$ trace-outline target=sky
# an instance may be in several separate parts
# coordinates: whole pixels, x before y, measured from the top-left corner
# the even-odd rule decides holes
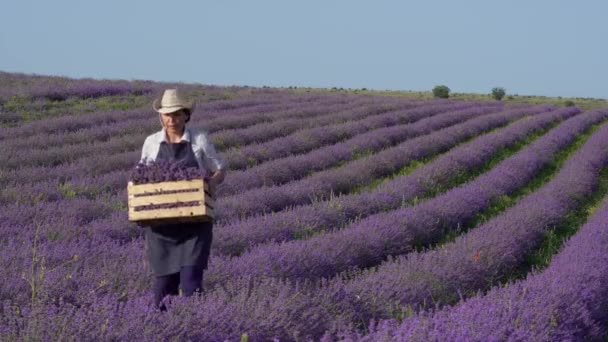
[[[509,94],[552,96],[608,98],[608,0],[522,0],[500,1],[484,0],[388,1],[380,0],[232,1],[80,0],[76,1],[58,0],[0,0],[0,71],[85,78],[168,81],[222,85],[366,88],[380,90],[430,90],[437,84],[447,85],[452,92],[487,93],[494,87],[504,87]]]

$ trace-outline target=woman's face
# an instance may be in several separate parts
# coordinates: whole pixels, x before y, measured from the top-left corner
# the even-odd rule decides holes
[[[184,130],[186,122],[187,116],[183,109],[178,111],[170,113],[162,113],[161,118],[162,124],[166,131],[173,133],[180,133]]]

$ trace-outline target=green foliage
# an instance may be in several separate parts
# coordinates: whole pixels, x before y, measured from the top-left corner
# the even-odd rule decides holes
[[[128,110],[147,106],[150,100],[147,96],[141,95],[115,95],[84,99],[73,96],[60,101],[54,100],[35,100],[29,97],[20,97],[14,96],[4,101],[2,109],[9,114],[0,119],[0,126],[11,126],[19,123],[61,116],[68,112],[75,115],[83,115],[92,114],[100,111],[123,110]]]
[[[558,253],[564,242],[570,237],[575,234],[578,230],[599,207],[608,192],[608,169],[605,168],[600,171],[600,178],[596,190],[584,200],[581,207],[569,213],[562,222],[558,224],[551,230],[546,233],[540,247],[532,254],[526,257],[527,265],[527,269],[522,272],[522,275],[530,269],[541,269],[548,266],[553,256]]]
[[[491,90],[491,94],[494,99],[499,101],[502,100],[506,93],[505,89],[501,87],[495,87]]]
[[[568,100],[564,102],[564,105],[567,107],[575,106],[575,104],[572,100]]]
[[[58,189],[66,199],[74,199],[77,195],[76,191],[71,183],[67,182],[63,183],[58,186]]]
[[[450,88],[444,85],[436,85],[432,90],[434,97],[439,98],[449,98]]]
[[[247,161],[247,165],[248,167],[252,167],[258,164],[258,162],[257,158],[253,157],[248,157]]]

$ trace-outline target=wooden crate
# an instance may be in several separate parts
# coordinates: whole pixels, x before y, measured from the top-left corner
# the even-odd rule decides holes
[[[153,224],[185,222],[200,222],[211,221],[213,218],[213,200],[208,190],[208,185],[202,180],[190,180],[188,181],[177,181],[135,185],[131,182],[128,183],[128,201],[129,213],[128,217],[129,221],[134,221]],[[153,205],[194,201],[199,201],[200,205],[192,206],[134,211],[136,207],[148,205]],[[166,195],[167,192],[176,190],[193,190],[190,192],[170,193]]]

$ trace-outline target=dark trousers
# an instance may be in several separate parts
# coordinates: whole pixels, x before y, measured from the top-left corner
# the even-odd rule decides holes
[[[156,277],[154,287],[154,305],[164,311],[167,308],[163,305],[160,305],[163,298],[168,295],[178,295],[179,293],[178,289],[181,285],[182,293],[185,297],[192,296],[196,291],[201,292],[202,290],[203,266],[183,266],[180,271],[180,272],[168,275]]]

